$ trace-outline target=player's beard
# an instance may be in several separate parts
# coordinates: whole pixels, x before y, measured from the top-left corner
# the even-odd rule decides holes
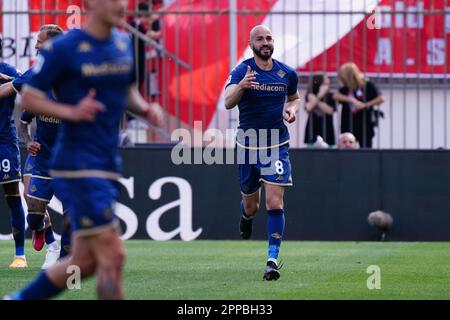
[[[267,61],[268,60],[270,59],[273,53],[274,49],[274,47],[272,46],[264,46],[259,49],[256,49],[254,46],[252,49],[255,55],[262,59]],[[269,49],[269,53],[264,53],[261,51],[268,49]]]

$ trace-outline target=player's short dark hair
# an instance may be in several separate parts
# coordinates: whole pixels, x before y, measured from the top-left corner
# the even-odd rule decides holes
[[[40,27],[39,32],[46,32],[47,38],[49,39],[59,35],[63,33],[63,29],[57,25],[53,24],[45,24]]]

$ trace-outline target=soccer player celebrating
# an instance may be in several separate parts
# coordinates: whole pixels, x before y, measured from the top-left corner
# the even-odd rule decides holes
[[[12,232],[15,243],[15,257],[10,266],[12,268],[27,268],[27,263],[24,250],[25,222],[25,217],[19,190],[19,183],[21,178],[20,161],[20,152],[18,142],[17,128],[14,124],[13,113],[15,102],[15,93],[10,96],[0,100],[0,184],[2,184],[7,203],[10,210],[11,218]],[[2,75],[0,78],[0,84],[6,83],[20,75],[15,68],[5,63],[0,63],[0,72]]]
[[[231,109],[237,105],[239,109],[239,127],[237,139],[237,149],[245,158],[237,158],[246,161],[239,161],[240,184],[242,197],[241,206],[240,233],[242,238],[247,239],[251,236],[253,219],[259,208],[261,183],[264,186],[266,197],[268,245],[268,258],[263,279],[268,280],[276,280],[280,277],[278,259],[279,251],[285,225],[285,220],[283,206],[284,190],[285,186],[292,186],[291,167],[288,154],[289,146],[289,135],[288,130],[283,120],[291,123],[295,121],[300,102],[298,90],[298,79],[295,70],[272,58],[274,47],[274,41],[271,32],[267,27],[260,25],[254,27],[250,33],[249,45],[254,54],[253,58],[247,59],[237,66],[231,73],[225,91],[225,104],[227,109]]]
[[[162,111],[157,108],[150,108],[148,104],[140,95],[135,84],[134,62],[130,38],[115,28],[123,20],[127,6],[127,0],[87,0],[87,19],[82,29],[75,29],[47,44],[33,67],[33,77],[22,91],[22,104],[32,113],[55,117],[62,120],[52,156],[51,170],[55,194],[67,208],[73,234],[71,255],[41,273],[25,288],[11,295],[11,299],[46,299],[56,295],[66,288],[66,282],[71,273],[67,271],[69,266],[77,266],[83,278],[97,273],[97,294],[100,299],[123,299],[122,276],[124,252],[118,229],[119,223],[113,212],[118,195],[118,179],[120,175],[120,157],[118,147],[119,123],[126,105],[136,113],[145,117],[158,127],[162,122]],[[49,100],[45,93],[53,87],[57,97],[57,102]]]
[[[41,116],[37,118],[37,128],[34,140],[29,136],[28,127],[35,115],[23,111],[19,128],[20,135],[26,144],[29,154],[25,163],[24,170],[24,196],[27,201],[28,209],[27,221],[29,226],[32,231],[32,243],[34,248],[38,251],[42,249],[45,242],[48,246],[45,262],[41,268],[45,269],[55,263],[60,254],[60,248],[54,237],[49,215],[46,211],[48,203],[53,196],[53,190],[51,184],[51,178],[48,172],[51,150],[54,144],[59,122],[58,118]],[[4,98],[15,94],[15,92],[20,92],[24,84],[28,82],[32,75],[32,69],[29,70],[13,81],[0,86],[0,98]],[[39,31],[35,48],[38,54],[45,42],[49,39],[62,34],[63,30],[59,26],[51,24],[41,26]],[[49,98],[54,100],[51,89],[46,93]],[[71,239],[67,235],[63,235],[63,240]],[[62,255],[66,254],[64,249],[63,249]]]

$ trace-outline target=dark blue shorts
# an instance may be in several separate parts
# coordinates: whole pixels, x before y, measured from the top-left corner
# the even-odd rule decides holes
[[[41,177],[32,175],[30,181],[28,188],[28,197],[32,198],[46,202],[50,202],[52,198],[54,193],[53,186],[53,182],[52,178],[45,177]]]
[[[15,182],[21,181],[21,174],[20,153],[19,148],[17,143],[12,142],[10,143],[0,144],[0,184]]]
[[[95,234],[109,227],[113,227],[119,223],[114,212],[116,203],[119,196],[119,184],[117,181],[101,178],[65,178],[53,177],[53,185],[56,197],[64,204],[64,208],[67,209],[70,225],[74,234],[87,235]]]
[[[24,165],[23,176],[30,176],[32,175],[35,164],[35,156],[28,154]]]
[[[250,150],[237,146],[238,156],[240,187],[242,193],[249,196],[259,190],[262,182],[264,183],[285,186],[292,186],[293,184],[291,173],[291,166],[289,158],[289,143],[276,148],[264,150]]]

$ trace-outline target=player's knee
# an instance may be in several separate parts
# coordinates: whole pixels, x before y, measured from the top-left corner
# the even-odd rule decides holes
[[[244,206],[245,213],[250,216],[254,215],[258,212],[259,208],[259,203],[255,202],[247,202],[249,203],[245,203]]]
[[[31,212],[44,212],[45,214],[46,208],[46,203],[42,201],[33,198],[29,198],[28,196],[27,201],[28,211]]]
[[[272,210],[283,209],[283,204],[284,206],[283,199],[284,198],[278,197],[267,197],[266,202],[266,206],[267,210]]]
[[[73,257],[72,256],[71,264],[79,267],[82,275],[82,277],[88,277],[92,275],[96,272],[97,266],[95,259],[91,258],[78,259]]]
[[[121,269],[124,263],[125,259],[125,255],[124,251],[122,247],[115,249],[112,256],[112,262],[113,266],[117,269]]]

